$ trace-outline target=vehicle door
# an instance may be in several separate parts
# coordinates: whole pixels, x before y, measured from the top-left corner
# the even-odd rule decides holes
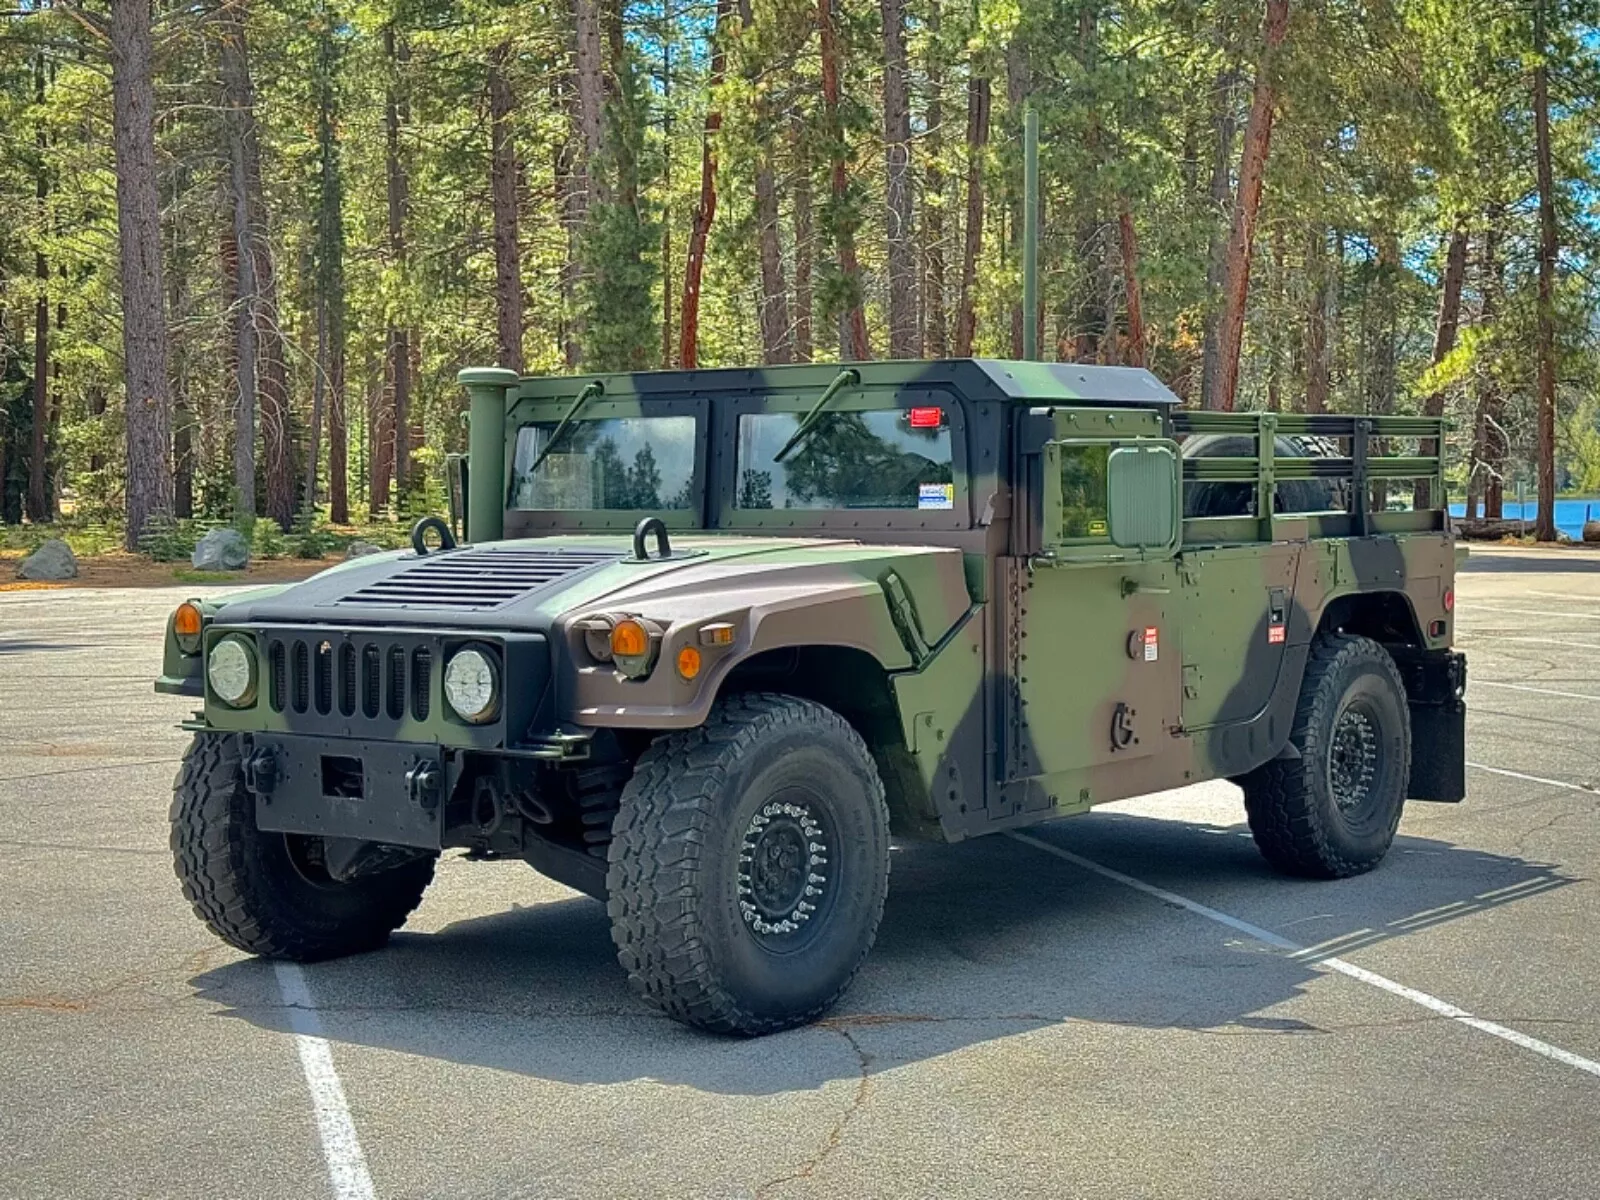
[[[1110,436],[1073,436],[1093,421],[1080,413],[1075,425],[1063,415],[1056,417],[1059,436],[1044,445],[1040,475],[1042,553],[1021,572],[1011,601],[1007,775],[1013,781],[1159,754],[1180,722],[1181,663],[1178,577],[1174,557],[1179,538],[1178,461],[1175,444],[1160,437],[1154,413],[1147,433],[1130,436],[1114,428],[1093,428]]]

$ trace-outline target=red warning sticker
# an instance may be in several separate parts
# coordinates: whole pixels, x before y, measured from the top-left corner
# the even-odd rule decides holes
[[[943,415],[941,407],[929,406],[931,407],[912,407],[909,411],[909,425],[913,428],[938,428],[942,425]]]
[[[1282,624],[1269,625],[1268,636],[1269,644],[1280,644],[1285,642],[1286,634],[1286,627]]]
[[[1147,662],[1158,661],[1158,627],[1151,626],[1144,629],[1144,642],[1143,659]]]

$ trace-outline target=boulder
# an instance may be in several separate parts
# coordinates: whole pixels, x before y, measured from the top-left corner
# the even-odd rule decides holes
[[[1583,525],[1581,534],[1583,543],[1600,543],[1600,520],[1586,520]]]
[[[344,555],[347,560],[384,552],[383,548],[367,541],[358,540],[349,544]]]
[[[231,528],[218,528],[206,533],[197,544],[192,556],[192,564],[195,569],[212,571],[225,570],[242,570],[248,565],[250,554],[250,545],[239,532]]]
[[[22,561],[17,571],[18,578],[35,581],[61,581],[75,578],[79,575],[75,557],[67,543],[60,539],[49,539],[41,544],[35,552]]]

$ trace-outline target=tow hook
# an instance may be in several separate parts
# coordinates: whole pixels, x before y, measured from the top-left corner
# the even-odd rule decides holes
[[[243,774],[246,788],[265,802],[270,804],[270,798],[278,780],[278,764],[271,748],[263,746],[255,749],[248,754],[243,762]]]
[[[437,762],[430,760],[422,760],[413,765],[405,774],[409,798],[424,811],[431,814],[437,809],[439,803],[440,785],[440,769]]]

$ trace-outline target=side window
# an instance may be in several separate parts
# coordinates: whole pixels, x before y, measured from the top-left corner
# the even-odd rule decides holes
[[[776,456],[796,431],[803,415],[796,412],[745,413],[738,417],[736,509],[892,509],[953,510],[956,503],[950,424],[941,408],[927,407],[827,413],[781,463]]]
[[[1109,538],[1107,470],[1110,447],[1106,445],[1080,445],[1063,445],[1060,450],[1061,514],[1059,537],[1062,541],[1103,541]]]

